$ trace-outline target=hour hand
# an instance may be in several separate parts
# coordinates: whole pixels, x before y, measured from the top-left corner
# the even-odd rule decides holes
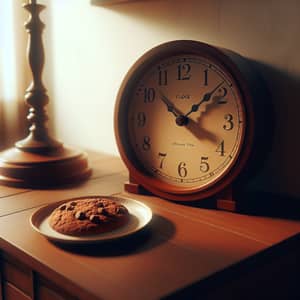
[[[159,90],[160,98],[165,104],[166,105],[169,112],[174,113],[172,114],[176,117],[178,117],[179,114],[177,113],[176,109],[169,99],[160,91]]]

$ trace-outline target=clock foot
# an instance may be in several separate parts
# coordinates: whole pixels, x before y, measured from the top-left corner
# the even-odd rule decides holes
[[[217,195],[217,199],[216,204],[217,208],[223,210],[232,212],[236,212],[237,210],[237,204],[233,196],[233,190],[232,186],[225,188],[221,193]]]
[[[128,181],[124,183],[124,188],[126,192],[137,194],[140,194],[140,185],[138,184],[132,183]]]
[[[134,182],[130,180],[124,183],[124,190],[127,192],[135,194],[147,195],[148,194],[149,196],[149,192],[144,189],[141,185]]]
[[[217,208],[223,210],[232,212],[236,212],[237,208],[236,207],[236,201],[232,200],[217,199]]]

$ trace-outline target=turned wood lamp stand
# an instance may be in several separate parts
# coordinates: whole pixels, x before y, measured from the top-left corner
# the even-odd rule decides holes
[[[42,33],[44,26],[39,17],[39,13],[46,7],[43,5],[37,4],[35,0],[30,1],[22,6],[30,13],[29,19],[25,24],[25,28],[29,35],[27,53],[29,65],[32,73],[32,81],[25,94],[25,101],[30,108],[27,118],[31,123],[29,130],[29,135],[24,139],[16,142],[14,147],[0,153],[0,184],[18,187],[23,187],[40,188],[70,183],[74,183],[87,178],[91,173],[91,169],[89,168],[86,154],[76,150],[66,147],[61,143],[50,136],[46,124],[48,119],[45,107],[49,101],[45,88],[42,82],[42,72],[44,64],[44,52],[42,38]]]

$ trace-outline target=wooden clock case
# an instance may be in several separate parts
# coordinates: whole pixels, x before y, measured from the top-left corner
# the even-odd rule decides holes
[[[269,119],[271,115],[270,108],[267,104],[269,95],[264,83],[252,66],[249,60],[230,50],[215,47],[201,42],[186,40],[179,40],[170,42],[160,45],[145,53],[132,67],[127,74],[119,90],[115,107],[114,123],[116,140],[121,157],[129,171],[129,182],[125,182],[125,190],[132,193],[142,193],[149,192],[160,197],[170,200],[188,203],[208,199],[215,199],[217,208],[232,211],[238,210],[236,195],[238,188],[261,166],[267,146],[269,145],[271,136]],[[139,162],[131,148],[128,139],[127,117],[128,101],[133,86],[143,72],[156,61],[179,54],[196,54],[208,59],[222,67],[237,85],[244,104],[246,121],[246,128],[241,151],[234,165],[227,174],[216,183],[203,190],[174,187],[155,178],[148,173]]]

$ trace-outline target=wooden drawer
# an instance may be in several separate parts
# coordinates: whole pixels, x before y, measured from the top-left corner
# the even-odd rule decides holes
[[[33,298],[33,278],[31,269],[19,261],[7,255],[3,255],[2,260],[2,281],[10,283],[15,287],[31,298]]]
[[[38,299],[47,300],[65,300],[70,298],[65,298],[64,296],[49,288],[45,286],[39,286],[38,291]]]
[[[38,276],[37,280],[36,281],[36,287],[35,291],[36,293],[37,299],[46,300],[74,300],[79,299],[73,296],[72,296],[61,288],[56,285],[45,278]]]
[[[4,281],[3,284],[3,295],[5,300],[30,300],[33,299],[24,293],[19,289],[10,283],[6,281]]]
[[[1,266],[0,271],[0,299],[4,299],[3,292],[3,281],[2,266],[2,262],[0,259],[0,268]]]
[[[0,299],[11,300],[26,300],[30,299],[49,300],[74,300],[78,298],[71,295],[61,287],[44,277],[19,260],[9,254],[2,252],[1,255],[1,270],[0,277],[2,284],[0,287]]]

